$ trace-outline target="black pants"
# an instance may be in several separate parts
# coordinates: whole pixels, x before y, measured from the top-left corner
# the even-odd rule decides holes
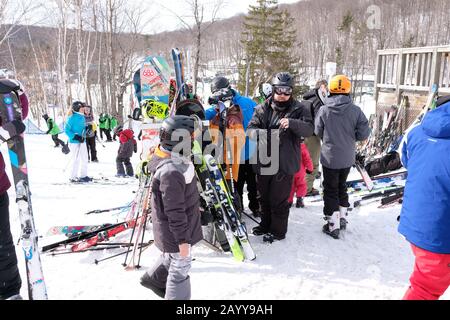
[[[275,237],[284,238],[287,232],[290,207],[288,200],[290,195],[293,181],[293,175],[287,175],[279,172],[278,174],[270,176],[257,175],[257,186],[260,198],[261,209],[262,215],[261,226],[264,231],[272,233]]]
[[[9,212],[9,200],[7,192],[0,195],[0,301],[20,293],[21,281],[17,263],[17,258],[14,244],[10,229]]]
[[[130,161],[130,158],[125,158],[117,157],[116,160],[117,170],[117,174],[120,175],[125,175],[125,171],[126,169],[126,175],[131,176],[135,175],[134,174],[132,165]],[[125,169],[124,168],[125,165]]]
[[[100,138],[103,139],[103,135],[104,133],[107,139],[107,141],[112,141],[111,135],[111,131],[107,129],[100,129]]]
[[[244,205],[243,198],[244,189],[244,185],[247,184],[247,188],[249,203],[249,209],[254,213],[260,211],[260,206],[257,195],[256,174],[254,173],[252,165],[247,162],[243,164],[240,164],[238,181],[237,182],[237,189],[240,199],[243,208]]]
[[[350,207],[349,198],[347,192],[347,187],[346,182],[351,168],[341,169],[330,169],[323,166],[323,170],[324,204],[324,214],[327,216],[332,216],[334,212],[339,211],[339,206],[346,207]]]
[[[96,140],[96,136],[92,137],[86,138],[86,141],[88,153],[88,159],[91,161],[95,161],[99,160],[97,159]]]
[[[62,140],[58,138],[58,134],[54,135],[52,135],[52,139],[54,142],[56,147],[60,146],[58,145],[64,146],[65,144]]]

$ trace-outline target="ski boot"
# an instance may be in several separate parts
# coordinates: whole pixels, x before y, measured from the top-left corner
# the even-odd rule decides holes
[[[304,208],[305,206],[303,200],[303,199],[304,198],[300,197],[298,198],[297,199],[296,204],[296,208]]]
[[[115,177],[120,178],[124,178],[127,176],[124,174],[116,174]]]
[[[165,297],[166,289],[157,287],[152,281],[150,276],[149,276],[147,272],[140,278],[140,284],[146,288],[152,290],[155,294],[164,299]]]
[[[275,241],[280,241],[286,238],[284,236],[282,237],[276,236],[270,233],[266,233],[263,238],[263,242],[271,244],[272,243]]]
[[[257,226],[252,229],[252,231],[253,235],[258,236],[262,236],[266,234],[267,232],[267,230],[264,230],[261,226]]]
[[[311,197],[320,195],[320,192],[317,190],[313,188],[306,194],[307,197]]]
[[[83,177],[79,179],[79,182],[83,182],[87,183],[88,182],[92,182],[93,180],[93,178],[86,176],[87,177]]]
[[[340,212],[334,212],[332,216],[328,216],[324,217],[324,220],[328,222],[327,224],[323,226],[323,232],[328,235],[334,238],[335,239],[339,239],[340,233]]]
[[[348,215],[348,208],[339,206],[340,214],[340,230],[346,230],[348,222],[346,218]]]

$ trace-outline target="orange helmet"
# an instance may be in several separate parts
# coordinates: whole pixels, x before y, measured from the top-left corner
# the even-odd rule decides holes
[[[331,80],[329,84],[329,90],[331,94],[349,94],[351,91],[351,85],[352,87],[350,80],[344,75],[335,75]]]

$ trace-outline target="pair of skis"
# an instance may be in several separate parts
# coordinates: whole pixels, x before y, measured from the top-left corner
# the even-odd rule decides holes
[[[14,183],[16,194],[16,202],[18,207],[21,226],[21,239],[23,252],[25,257],[29,300],[43,300],[48,299],[47,291],[44,279],[38,244],[38,236],[36,231],[31,201],[31,193],[29,187],[28,170],[25,149],[24,134],[8,135],[8,127],[15,127],[13,122],[23,122],[22,115],[22,109],[20,104],[19,95],[20,86],[9,80],[0,80],[0,116],[2,120],[1,140],[7,142]]]

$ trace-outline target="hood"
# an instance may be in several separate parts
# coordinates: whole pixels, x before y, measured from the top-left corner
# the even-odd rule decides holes
[[[170,158],[170,155],[160,149],[160,146],[158,146],[155,150],[155,151],[151,157],[150,162],[149,160],[148,166],[149,172],[153,172],[152,173],[156,172],[156,170],[160,162],[166,159]]]
[[[128,129],[121,131],[120,136],[120,140],[123,144],[124,143],[128,141],[133,139],[134,137],[134,132],[132,130]]]
[[[428,112],[423,121],[422,126],[425,133],[429,136],[436,138],[450,138],[450,102],[447,102],[436,109]]]
[[[326,99],[326,105],[329,109],[331,113],[338,115],[344,115],[351,106],[352,105],[352,101],[350,97],[351,96],[341,95],[334,95],[336,96],[331,96]]]

